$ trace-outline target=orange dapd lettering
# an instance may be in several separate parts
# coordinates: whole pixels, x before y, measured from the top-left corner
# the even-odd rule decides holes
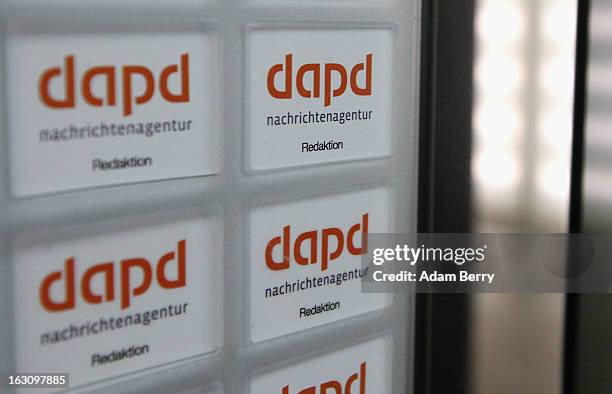
[[[80,285],[80,295],[84,303],[91,304],[97,304],[115,301],[116,283],[115,278],[118,274],[119,282],[120,308],[124,309],[128,308],[134,298],[143,295],[154,285],[164,289],[173,289],[185,287],[187,279],[186,270],[186,240],[178,241],[176,250],[163,254],[154,268],[149,260],[141,257],[135,257],[124,259],[117,263],[113,262],[105,262],[93,265],[84,272],[78,281]],[[76,305],[76,286],[75,257],[70,257],[65,262],[63,271],[53,272],[44,277],[39,288],[39,297],[42,308],[50,312],[59,312],[74,309]],[[63,285],[65,295],[63,300],[55,300],[51,298],[52,286]],[[103,287],[100,294],[93,291],[92,284],[93,280],[102,281]]]
[[[82,81],[82,94],[85,102],[93,106],[104,106],[102,105],[114,106],[116,102],[115,79],[114,67],[106,66],[102,67],[94,67],[88,70],[84,75]],[[96,77],[104,77],[106,89],[106,105],[104,102],[103,98],[94,96],[92,89],[92,80]]]
[[[295,260],[298,264],[303,265],[313,264],[317,263],[317,231],[308,231],[299,235],[296,239],[294,246],[294,256]],[[301,252],[301,247],[303,243],[308,240],[310,243],[310,254],[304,257]]]
[[[322,263],[321,268],[324,272],[328,267],[328,261],[334,260],[338,258],[342,253],[344,246],[344,234],[341,229],[337,228],[326,228],[322,230]],[[330,240],[335,237],[336,247],[334,251],[330,251]]]
[[[130,298],[143,294],[150,287],[152,275],[150,263],[146,260],[141,258],[132,258],[134,259],[123,260],[121,263],[121,308],[124,309],[130,305]],[[134,267],[140,270],[143,278],[140,284],[134,287],[132,286],[131,275],[131,271]]]
[[[171,65],[162,70],[159,80],[160,86],[160,94],[169,102],[189,102],[189,61],[188,54],[182,54],[180,60],[181,65],[180,72],[177,65]],[[170,92],[168,85],[168,79],[170,75],[176,73],[181,75],[179,76],[181,83],[181,91],[177,93]]]
[[[348,90],[358,96],[370,96],[372,92],[372,80],[373,56],[370,52],[366,57],[365,61],[348,67],[340,63],[307,63],[298,67],[295,76],[295,85],[298,95],[305,98],[319,98],[323,89],[323,107],[331,106],[333,98],[343,96]],[[270,95],[277,99],[293,99],[293,53],[288,53],[285,57],[285,62],[276,64],[269,69],[267,77],[267,88]],[[284,78],[278,78],[284,86],[278,87],[276,78],[279,73],[284,73]],[[361,86],[359,79],[361,74],[365,74]],[[321,77],[321,70],[323,70],[323,81]]]
[[[39,296],[40,302],[44,309],[53,312],[55,312],[74,308],[75,304],[74,273],[74,258],[68,258],[65,262],[63,275],[60,270],[46,276],[42,282],[39,291]],[[64,290],[65,296],[63,301],[51,300],[51,285],[63,280],[64,282]]]
[[[84,300],[89,303],[94,304],[111,301],[114,300],[114,288],[115,284],[114,280],[113,263],[111,262],[94,265],[85,272],[81,281],[81,293]],[[100,275],[100,274],[104,275],[105,291],[104,295],[96,294],[93,293],[91,287],[91,279],[96,274]]]
[[[351,71],[350,82],[351,90],[357,95],[363,96],[367,96],[371,95],[372,89],[372,54],[366,55],[366,60],[365,64],[361,63],[356,64]],[[364,86],[360,87],[358,84],[358,78],[359,72],[365,70],[365,79]]]
[[[178,256],[175,256],[175,252],[170,252],[161,257],[157,266],[156,274],[159,285],[163,288],[169,289],[183,287],[186,285],[185,262],[185,239],[178,242],[177,252]],[[176,270],[177,274],[176,279],[168,279],[166,272],[166,267],[171,261],[176,261],[177,268]]]
[[[292,245],[291,229],[290,225],[283,227],[282,235],[273,238],[267,243],[265,251],[265,259],[267,267],[271,270],[275,271],[289,269],[292,261],[303,266],[317,264],[320,260],[322,272],[327,270],[330,262],[339,258],[346,249],[352,255],[363,255],[367,250],[368,223],[369,213],[362,214],[361,221],[353,225],[345,232],[342,228],[334,227],[307,231],[298,235]],[[274,251],[278,248],[282,248],[281,252],[282,258],[278,262],[274,257]]]
[[[132,113],[132,100],[135,99],[135,104],[143,104],[149,101],[153,97],[154,89],[154,76],[148,68],[141,66],[123,66],[123,114],[128,115]],[[139,96],[134,97],[132,89],[132,78],[134,75],[138,75],[145,81],[145,87]]]
[[[312,63],[313,64],[306,64],[300,67],[297,74],[296,79],[296,85],[298,92],[302,97],[309,98],[313,98],[320,97],[320,84],[318,83],[320,80],[320,65]],[[313,86],[309,89],[305,87],[304,82],[304,75],[309,72],[313,73],[312,74]]]
[[[124,116],[128,116],[132,114],[136,106],[143,105],[154,99],[157,85],[162,99],[170,103],[184,103],[189,102],[190,95],[189,78],[189,54],[185,53],[180,56],[179,64],[170,64],[162,69],[156,82],[155,72],[145,65],[133,64],[120,66],[110,65],[100,65],[91,67],[83,71],[82,78],[78,79],[78,65],[75,55],[65,56],[63,70],[59,66],[49,68],[43,71],[39,79],[38,89],[41,102],[51,109],[77,109],[77,99],[76,92],[78,83],[80,87],[79,91],[82,97],[82,103],[94,107],[115,107],[118,100],[117,91],[120,90],[121,109]],[[63,97],[55,97],[51,92],[51,83],[56,80],[63,83]],[[93,88],[95,80],[102,81],[104,88],[102,92],[94,93]],[[179,88],[172,92],[169,86],[170,78],[175,78],[179,83]],[[137,92],[135,85],[142,86]],[[120,69],[120,79],[116,68]]]
[[[283,229],[283,236],[276,237],[271,240],[268,244],[266,248],[265,257],[267,266],[272,270],[283,270],[289,268],[290,262],[290,226],[285,226]],[[273,257],[273,251],[275,247],[281,243],[281,237],[283,245],[282,258],[280,262],[275,261]]]
[[[324,106],[328,106],[331,105],[331,96],[336,97],[340,96],[345,92],[347,85],[347,75],[346,70],[341,64],[335,63],[326,63],[325,66],[325,89]],[[335,71],[339,78],[339,85],[336,89],[332,87],[332,75]]]
[[[285,56],[285,64],[280,63],[275,65],[271,67],[268,73],[267,80],[267,84],[268,90],[273,97],[279,99],[290,99],[292,96],[292,54],[290,53]],[[284,84],[284,89],[277,89],[275,83],[275,76],[279,73],[284,71],[285,75]]]
[[[353,374],[344,382],[340,380],[331,380],[302,389],[298,391],[292,391],[290,385],[285,385],[282,389],[281,394],[366,394],[366,373],[367,363],[363,361],[360,365],[359,371]]]
[[[64,58],[64,69],[63,73],[64,83],[64,98],[57,98],[52,96],[50,90],[50,84],[52,79],[62,77],[62,71],[60,67],[51,67],[43,72],[39,80],[39,95],[42,102],[49,107],[61,109],[66,108],[74,108],[75,104],[74,77],[75,71],[74,60],[74,56],[71,55]]]
[[[349,230],[347,236],[347,247],[350,253],[354,255],[359,255],[363,254],[367,252],[368,228],[368,214],[365,214],[363,217],[362,223],[358,223],[352,226]],[[355,233],[361,230],[362,234],[361,241],[361,246],[356,246],[354,242],[355,240]]]

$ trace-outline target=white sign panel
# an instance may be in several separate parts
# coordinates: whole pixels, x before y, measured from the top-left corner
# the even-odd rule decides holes
[[[371,394],[391,394],[391,340],[387,337],[381,337],[376,339],[366,342],[290,366],[280,368],[254,378],[251,383],[251,394]]]
[[[390,294],[361,293],[361,279],[366,273],[361,267],[361,256],[366,250],[368,233],[382,233],[390,231],[390,193],[383,187],[344,194],[257,208],[251,214],[251,331],[253,342],[265,340],[385,307],[390,303]]]
[[[53,30],[30,32],[33,22],[12,24],[7,41],[7,80],[12,192],[17,197],[79,188],[142,181],[213,174],[220,172],[218,99],[219,93],[218,38],[216,32],[200,30],[163,30],[132,32],[118,28],[108,32],[75,31],[68,33],[57,33]]]
[[[69,372],[71,386],[99,380],[213,351],[220,346],[221,315],[220,280],[219,218],[198,218],[121,230],[50,242],[42,242],[26,236],[16,241],[13,266],[15,287],[16,371]]]
[[[261,170],[317,163],[387,156],[391,153],[392,59],[392,31],[385,29],[314,29],[253,29],[248,32],[248,136],[251,170]]]

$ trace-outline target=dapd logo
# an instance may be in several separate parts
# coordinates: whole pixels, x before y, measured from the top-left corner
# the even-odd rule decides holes
[[[291,390],[289,385],[283,386],[281,394],[324,394],[328,393],[341,394],[366,394],[366,371],[367,363],[363,361],[360,365],[359,371],[349,376],[347,380],[332,380],[324,382],[319,385],[316,385],[296,391]]]
[[[55,66],[45,69],[39,77],[38,87],[40,100],[46,106],[53,109],[73,109],[77,107],[77,95],[81,96],[83,104],[95,107],[115,107],[120,100],[123,116],[131,115],[135,106],[142,105],[150,101],[155,95],[157,89],[162,99],[170,103],[188,103],[190,98],[189,85],[189,54],[185,53],[181,55],[178,63],[168,65],[162,69],[157,78],[151,69],[143,65],[132,64],[119,66],[111,65],[101,65],[92,67],[85,70],[79,70],[77,58],[74,54],[66,56],[62,65]],[[171,92],[169,79],[174,75],[180,82],[180,87]],[[94,93],[94,84],[96,80],[100,80],[104,87],[103,92]],[[61,86],[57,89],[52,89],[52,85]],[[137,91],[136,86],[140,87]]]
[[[284,270],[289,269],[292,261],[300,265],[305,265],[321,263],[321,271],[326,271],[330,262],[340,257],[346,248],[351,255],[361,255],[367,251],[368,222],[369,213],[362,214],[361,221],[353,225],[345,231],[337,227],[323,228],[320,233],[317,229],[301,233],[292,241],[291,225],[284,226],[282,234],[270,240],[267,244],[265,252],[265,259],[267,267],[271,270]],[[274,250],[282,247],[282,259],[274,259]],[[303,253],[303,249],[309,250],[305,256]]]
[[[89,267],[80,277],[76,277],[75,271],[76,259],[72,257],[65,259],[64,269],[53,272],[44,277],[39,288],[39,296],[41,307],[50,312],[59,312],[74,309],[76,305],[77,291],[84,303],[91,304],[98,304],[115,301],[115,278],[119,277],[119,296],[121,309],[127,309],[130,305],[132,298],[143,295],[153,284],[165,289],[174,289],[186,286],[186,240],[178,241],[176,249],[163,254],[155,265],[143,257],[133,257],[124,259],[119,262],[102,262]],[[97,294],[94,290],[92,283],[98,278],[103,282],[103,290]],[[62,291],[53,291],[54,286],[59,286],[64,292],[62,299],[53,298],[52,293],[56,295]]]
[[[293,53],[287,53],[285,57],[284,63],[275,64],[269,70],[267,76],[267,88],[270,95],[277,99],[290,99],[294,97],[294,86],[299,96],[306,98],[320,98],[322,90],[324,107],[331,106],[332,97],[337,97],[351,93],[358,96],[372,96],[372,65],[373,55],[370,53],[365,56],[364,62],[349,66],[338,63],[326,63],[322,64],[314,63],[304,64],[298,67],[294,77]]]

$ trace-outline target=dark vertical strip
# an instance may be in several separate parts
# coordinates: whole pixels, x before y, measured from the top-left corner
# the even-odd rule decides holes
[[[576,376],[575,372],[577,355],[575,346],[578,332],[578,323],[575,318],[578,316],[578,294],[567,294],[565,302],[565,315],[563,360],[563,393],[568,394],[576,394],[576,386],[575,382]]]
[[[572,136],[572,156],[571,169],[570,194],[569,231],[576,234],[582,231],[582,208],[583,174],[585,154],[584,149],[587,96],[587,85],[589,46],[589,38],[590,0],[578,0],[575,59],[574,92]]]
[[[472,130],[472,102],[475,0],[456,1],[448,0],[423,0],[422,31],[420,140],[419,167],[419,232],[469,232],[471,219],[471,198],[470,169]],[[467,376],[469,308],[467,294],[421,294],[417,296],[416,326],[415,393],[463,393],[467,391]]]
[[[432,231],[433,203],[433,147],[432,118],[435,96],[435,74],[433,58],[434,49],[436,40],[435,18],[437,1],[426,1],[422,2],[421,30],[422,34],[421,41],[420,93],[419,136],[419,182],[417,231],[424,233]],[[414,393],[430,393],[431,367],[431,294],[417,294],[416,299],[415,328]]]
[[[569,233],[580,233],[583,228],[582,218],[583,196],[583,178],[585,155],[585,126],[587,102],[587,87],[589,52],[589,26],[591,7],[591,0],[578,0],[577,11],[575,62],[573,115],[572,134],[572,148],[570,192]],[[567,394],[573,394],[577,392],[577,363],[578,357],[577,350],[579,334],[578,330],[580,313],[579,308],[580,296],[576,294],[567,294],[565,307],[564,356],[563,391]],[[568,266],[567,272],[571,275],[571,267]],[[568,256],[574,255],[570,250]]]

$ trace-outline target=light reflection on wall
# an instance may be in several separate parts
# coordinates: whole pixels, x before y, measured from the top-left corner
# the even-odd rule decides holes
[[[476,20],[477,53],[475,61],[474,153],[472,166],[476,220],[475,229],[492,231],[496,228],[539,231],[565,231],[567,220],[572,121],[575,29],[575,0],[480,0]]]
[[[474,107],[474,129],[473,164],[474,194],[478,210],[507,212],[512,209],[522,171],[519,155],[519,142],[524,131],[524,120],[520,112],[520,88],[524,84],[525,68],[521,62],[522,44],[525,34],[525,20],[519,3],[515,1],[480,1],[478,8],[478,13],[476,17],[477,57],[475,61],[475,83],[476,95]]]
[[[566,232],[568,223],[575,46],[577,0],[477,0],[476,30],[475,85],[472,161],[474,232]],[[562,393],[563,318],[564,297],[558,294],[477,294],[471,298],[470,393],[512,392]]]

